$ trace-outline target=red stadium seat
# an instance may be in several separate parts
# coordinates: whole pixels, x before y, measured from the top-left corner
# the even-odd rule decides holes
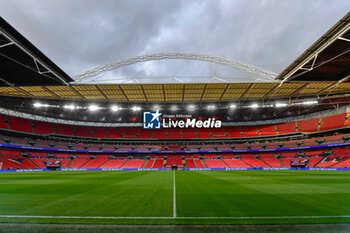
[[[8,116],[5,117],[8,119],[10,128],[11,130],[20,131],[31,133],[33,133],[33,128],[32,128],[30,120],[19,118]]]
[[[92,132],[92,131],[91,127],[87,127],[77,126],[75,128],[74,136],[87,137],[89,137]]]
[[[240,159],[225,159],[223,160],[225,164],[231,168],[251,168],[251,166],[250,166],[244,162]]]
[[[124,168],[143,168],[141,167],[145,164],[146,160],[134,159],[130,160],[129,160],[121,167]]]
[[[327,130],[340,128],[344,127],[345,123],[345,119],[346,113],[341,114],[325,117],[324,116],[321,120],[320,131],[321,131]]]
[[[45,122],[35,121],[33,122],[34,126],[34,130],[36,134],[52,134],[53,132],[53,124],[51,123]]]
[[[196,163],[197,168],[204,168],[204,166],[201,160],[197,159],[194,159],[195,165]]]
[[[55,125],[55,134],[59,134],[72,136],[73,132],[74,126],[70,125],[56,124]]]
[[[4,120],[4,116],[0,114],[0,128],[4,129],[8,129],[8,126]]]
[[[227,168],[227,165],[224,164],[222,160],[217,159],[213,159],[211,160],[204,160],[204,161],[208,168]]]
[[[152,168],[163,168],[163,166],[164,160],[162,159],[156,159],[154,163]]]
[[[105,169],[117,169],[121,167],[127,160],[126,159],[122,160],[118,160],[112,159],[113,160],[109,160],[98,168]]]
[[[298,132],[314,132],[318,131],[318,124],[320,120],[317,118],[315,119],[300,121],[297,122],[298,128]]]
[[[91,159],[89,162],[82,166],[82,168],[98,168],[108,161],[108,159],[96,158],[95,159]]]

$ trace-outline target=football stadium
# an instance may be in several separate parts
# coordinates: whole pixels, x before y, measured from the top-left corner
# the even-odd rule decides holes
[[[324,232],[349,232],[350,216],[350,12],[335,24],[279,74],[263,68],[227,58],[199,53],[178,52],[145,54],[122,59],[90,69],[75,76],[69,75],[5,19],[0,17],[0,232],[47,232],[105,232],[116,229],[120,232],[202,232]],[[226,66],[261,78],[247,81],[234,81],[214,76],[187,82],[178,77],[154,81],[131,79],[127,82],[103,82],[99,77],[105,73],[135,64],[161,60],[188,60]]]

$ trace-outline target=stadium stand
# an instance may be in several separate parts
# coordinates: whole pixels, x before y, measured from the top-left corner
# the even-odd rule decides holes
[[[8,161],[3,158],[0,157],[0,169],[4,170],[13,169],[23,169],[26,167],[22,167],[20,164],[12,163]]]
[[[278,158],[272,157],[270,158],[266,157],[266,158],[264,157],[260,159],[262,160],[262,161],[269,166],[269,167],[274,168],[282,167],[282,164]]]
[[[347,158],[333,165],[332,168],[350,168],[350,156],[347,157]]]
[[[127,160],[125,159],[117,159],[119,160],[113,159],[108,160],[107,162],[100,166],[100,168],[107,169],[115,168],[119,168],[123,166]]]
[[[232,168],[251,168],[251,166],[250,166],[242,160],[240,159],[226,159],[222,161],[229,167]]]
[[[9,129],[16,131],[20,131],[29,133],[33,133],[33,128],[32,128],[30,120],[19,118],[14,117],[10,116],[6,116],[7,119],[9,124]]]
[[[123,136],[121,136],[124,131],[124,128],[114,128],[110,130],[107,136],[107,138],[119,138]]]
[[[103,138],[107,136],[106,135],[109,133],[110,129],[101,127],[95,127],[97,128],[93,128],[93,133],[92,131],[91,137],[99,138]]]
[[[53,132],[53,125],[51,123],[36,121],[34,121],[34,133],[39,134],[52,134]]]
[[[205,168],[201,160],[197,159],[194,159],[195,165],[196,163],[197,168]]]
[[[167,158],[166,168],[169,168],[173,165],[177,165],[179,168],[184,166],[183,165],[182,159],[178,158],[169,158],[168,160]]]
[[[146,160],[136,159],[131,159],[133,160],[129,160],[121,167],[123,168],[127,168],[131,169],[142,168],[142,167],[144,164]]]
[[[306,157],[302,158],[281,158],[280,160],[282,163],[284,167],[290,167],[291,162],[292,160],[295,161],[302,161],[307,160],[309,161],[308,166],[309,167],[313,167],[324,158],[322,157],[311,157],[305,158]]]
[[[95,159],[90,159],[87,163],[82,166],[82,168],[97,168],[101,166],[108,161],[108,159],[102,158],[93,158]]]
[[[194,130],[193,129],[185,128],[181,130],[182,132],[182,138],[185,139],[189,139],[196,138],[196,135]]]
[[[200,159],[201,154],[177,155],[173,156],[161,155],[151,155],[149,160],[142,158],[131,159],[127,160],[126,155],[114,158],[109,155],[99,154],[93,155],[76,153],[73,157],[71,153],[52,153],[27,150],[0,150],[0,156],[2,164],[2,169],[13,168],[24,169],[45,168],[45,162],[61,161],[62,168],[86,168],[90,169],[99,168],[131,168],[135,169],[140,168],[169,168],[173,165],[177,165],[180,168],[184,167],[191,168],[261,168],[267,168],[290,167],[291,161],[308,161],[307,166],[325,168],[333,167],[338,168],[348,166],[349,161],[345,162],[350,158],[350,148],[334,148],[330,150],[312,150],[306,149],[294,151],[280,151],[277,158],[275,153],[268,152],[256,154],[249,153],[231,154],[223,154],[219,155],[224,159],[218,159],[218,154],[203,154],[204,160]],[[168,157],[166,160],[164,157]]]
[[[276,124],[277,133],[280,134],[284,134],[295,133],[296,131],[296,123],[294,122],[290,123],[286,123],[280,124]]]
[[[260,136],[258,132],[257,133],[257,128],[254,126],[243,126],[239,127],[240,130],[245,137],[256,137]]]
[[[20,149],[0,149],[1,169],[17,168],[24,169],[45,168],[45,162],[60,161],[62,168],[83,168],[90,169],[101,168],[105,169],[116,168],[138,169],[143,168],[171,168],[172,164],[182,168],[269,168],[290,167],[291,161],[308,161],[308,167],[329,168],[340,168],[349,166],[350,151],[346,148],[336,147],[331,149],[303,149],[304,147],[335,144],[343,143],[350,139],[349,131],[322,136],[323,131],[347,129],[349,123],[348,112],[329,116],[280,124],[237,127],[233,126],[228,126],[217,129],[172,129],[146,130],[138,128],[116,128],[76,126],[30,120],[4,115],[0,115],[0,129],[8,130],[17,132],[17,136],[8,134],[4,130],[0,136],[4,145],[13,145],[34,147],[44,151]],[[140,155],[133,159],[127,159],[126,151],[174,151],[184,151],[193,153],[176,155],[162,154],[146,154],[151,158],[147,160]],[[114,151],[121,152],[118,158],[112,158],[108,155],[101,153],[88,154],[80,152],[74,152],[74,156],[70,153],[45,151],[45,148],[76,150],[95,151]],[[247,152],[233,153],[223,153],[219,151],[246,150],[286,149],[289,148],[300,148],[300,150],[286,151],[282,150],[277,153],[269,152],[251,153]],[[169,140],[167,139],[179,140],[196,139],[200,141],[175,141],[162,144],[160,140]],[[69,138],[68,140],[50,139],[51,135],[61,135]],[[102,141],[102,139],[127,139],[122,141]],[[258,139],[266,136],[274,136],[264,141]],[[45,136],[39,139],[27,134]],[[210,143],[201,140],[207,139],[214,139]],[[154,141],[136,141],[140,138]],[[212,153],[198,153],[198,151],[208,151]],[[305,134],[293,135],[298,132],[305,132]],[[238,140],[225,140],[234,137]],[[319,133],[314,136],[309,133]]]
[[[204,160],[204,162],[208,168],[227,168],[227,165],[224,164],[222,160],[218,159],[213,159],[211,160]]]
[[[187,168],[198,168],[196,165],[196,164],[193,159],[185,159],[185,163]]]
[[[74,126],[68,125],[59,124],[55,124],[54,127],[54,133],[57,134],[72,136],[74,128]]]
[[[152,168],[163,168],[164,160],[162,159],[156,159],[154,163]]]
[[[85,137],[89,137],[91,135],[92,129],[87,127],[76,126],[74,130],[74,134],[73,134],[74,136]]]
[[[89,162],[90,159],[88,158],[74,158],[71,163],[69,167],[70,168],[80,168],[88,162]]]
[[[318,131],[318,127],[320,120],[319,118],[315,118],[315,119],[300,121],[297,122],[298,131],[301,132],[314,132]]]
[[[8,119],[9,125],[11,130],[22,132],[42,134],[56,134],[70,136],[100,138],[124,138],[135,139],[139,138],[166,139],[189,139],[198,138],[202,139],[209,138],[233,138],[250,137],[271,136],[295,133],[298,132],[304,132],[308,133],[313,132],[320,132],[332,129],[340,129],[349,126],[350,121],[346,119],[346,113],[331,116],[306,120],[295,122],[263,126],[245,126],[238,127],[228,126],[217,129],[207,129],[203,128],[199,129],[183,129],[177,128],[169,130],[168,129],[150,130],[143,130],[135,127],[123,128],[115,128],[91,127],[77,126],[58,124],[54,124],[37,121],[30,121],[25,119],[3,115],[0,117]],[[5,129],[9,129],[5,121],[0,121],[0,128]]]
[[[146,169],[151,169],[155,161],[155,159],[150,159],[145,163],[147,164],[143,167]]]
[[[247,164],[248,164],[252,167],[260,168],[259,167],[265,168],[269,168],[269,166],[259,159],[257,158],[242,158],[242,162],[243,161]]]
[[[31,158],[30,160],[35,164],[37,168],[46,168],[46,162],[53,162],[60,161],[61,163],[61,167],[63,168],[67,168],[70,162],[70,159],[56,159],[40,158]]]
[[[341,128],[343,127],[345,123],[345,119],[346,113],[342,113],[344,114],[335,115],[326,117],[324,117],[321,119],[320,130],[321,131],[333,129]]]

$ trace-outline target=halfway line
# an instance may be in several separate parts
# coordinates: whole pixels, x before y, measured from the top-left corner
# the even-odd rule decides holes
[[[176,210],[176,182],[175,175],[175,171],[174,169],[173,178],[173,218],[176,218],[177,217]]]

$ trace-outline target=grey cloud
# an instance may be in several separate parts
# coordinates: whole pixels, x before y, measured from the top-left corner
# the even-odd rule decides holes
[[[260,1],[256,0],[212,1],[137,0],[132,1],[128,0],[62,0],[58,1],[42,0],[0,0],[0,14],[64,70],[72,76],[100,65],[120,59],[146,54],[162,52],[191,52],[222,56],[262,67],[279,73],[342,17],[347,13],[350,3],[346,0],[320,0],[316,1],[288,0],[281,0]],[[133,65],[108,73],[103,78],[127,76],[213,76],[253,77],[252,75],[219,65],[193,61],[159,61]]]

